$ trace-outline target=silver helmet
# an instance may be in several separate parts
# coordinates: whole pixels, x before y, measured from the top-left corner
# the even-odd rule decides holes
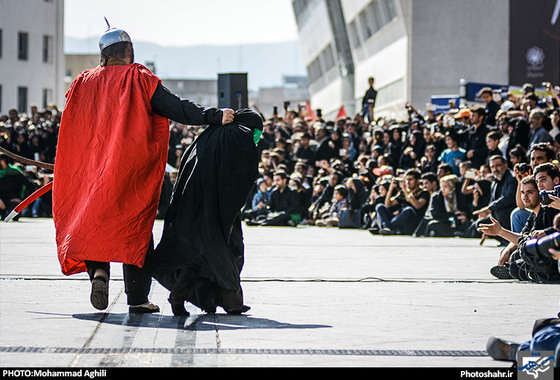
[[[132,42],[130,36],[124,30],[111,27],[109,23],[105,17],[108,28],[103,35],[99,38],[99,47],[101,52],[107,47],[114,44],[121,42]]]

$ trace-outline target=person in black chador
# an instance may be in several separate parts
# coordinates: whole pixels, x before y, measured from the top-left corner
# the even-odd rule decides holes
[[[161,241],[153,253],[154,278],[170,291],[169,299],[174,315],[189,315],[183,303],[190,302],[208,313],[214,313],[219,305],[229,314],[237,314],[250,310],[243,303],[240,275],[244,262],[244,247],[240,211],[258,175],[258,154],[256,145],[260,138],[263,127],[262,117],[250,110],[244,109],[235,112],[233,122],[224,126],[216,125],[208,126],[185,152],[182,158],[179,172],[165,220]]]

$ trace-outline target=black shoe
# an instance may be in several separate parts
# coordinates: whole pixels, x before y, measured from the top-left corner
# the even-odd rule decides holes
[[[229,314],[235,315],[239,315],[250,310],[250,307],[243,305],[240,306],[228,309],[225,309],[226,313]]]
[[[173,314],[176,316],[189,316],[190,314],[186,309],[184,305],[184,301],[179,301],[171,298],[171,297],[167,300],[170,302]]]
[[[140,305],[133,305],[129,306],[129,313],[137,313],[141,314],[148,313],[152,313],[159,312],[160,310],[158,306],[148,301],[148,302],[145,303]]]
[[[515,362],[518,349],[520,345],[510,342],[505,341],[499,338],[492,337],[488,340],[486,349],[488,353],[492,358],[496,360],[509,361]]]
[[[389,228],[385,227],[383,227],[382,229],[381,227],[380,234],[383,235],[394,235],[395,233],[394,231]]]
[[[510,275],[509,271],[509,267],[505,265],[497,265],[499,266],[495,266],[490,269],[490,273],[495,277],[499,279],[510,279],[514,278]]]
[[[379,227],[378,226],[374,226],[368,229],[369,233],[371,233],[373,235],[378,235],[380,231]]]
[[[95,277],[90,284],[92,284],[90,297],[90,301],[93,307],[99,310],[105,310],[108,306],[108,280],[102,277]]]

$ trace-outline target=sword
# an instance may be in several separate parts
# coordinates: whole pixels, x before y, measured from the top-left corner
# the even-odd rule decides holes
[[[52,164],[46,163],[25,158],[14,153],[9,151],[2,147],[0,147],[0,153],[4,154],[9,157],[17,161],[27,165],[30,165],[38,167],[49,170],[54,170],[54,165]]]
[[[37,190],[29,196],[12,210],[10,214],[4,219],[6,223],[10,221],[15,217],[30,204],[32,203],[41,196],[51,190],[53,186],[53,181],[52,181]]]

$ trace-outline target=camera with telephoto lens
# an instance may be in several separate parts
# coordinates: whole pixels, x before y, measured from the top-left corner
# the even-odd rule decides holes
[[[556,185],[553,190],[544,190],[540,191],[540,201],[542,205],[547,205],[553,202],[553,200],[548,196],[551,195],[556,197],[560,197],[560,185]]]
[[[530,168],[529,164],[525,163],[522,163],[517,166],[517,169],[520,174],[521,173],[525,174],[530,172]]]
[[[559,249],[560,245],[560,232],[556,232],[540,239],[533,238],[527,241],[525,247],[528,253],[533,255],[535,257],[539,256],[544,258],[548,258],[552,255],[548,252],[550,248],[554,248]]]

